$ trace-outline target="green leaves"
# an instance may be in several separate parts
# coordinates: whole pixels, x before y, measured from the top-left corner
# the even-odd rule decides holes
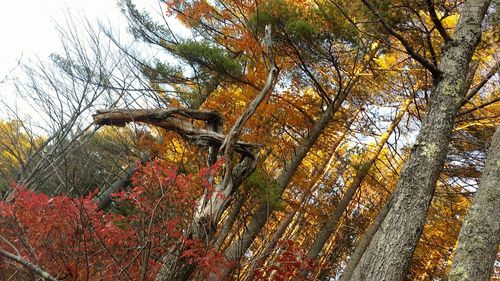
[[[195,63],[205,70],[209,70],[215,72],[224,73],[233,78],[240,78],[243,74],[242,67],[238,60],[231,58],[229,53],[223,49],[214,46],[207,42],[202,42],[187,40],[175,46],[176,51],[176,55],[189,62]]]
[[[249,186],[259,200],[259,201],[278,206],[275,208],[279,209],[282,207],[281,193],[278,189],[278,187],[273,178],[263,170],[258,168],[247,178],[246,182],[247,186]]]

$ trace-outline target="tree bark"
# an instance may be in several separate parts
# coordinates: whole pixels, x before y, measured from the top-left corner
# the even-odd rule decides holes
[[[109,186],[93,199],[97,204],[101,210],[109,206],[112,201],[111,194],[125,189],[130,183],[131,178],[137,168],[137,162],[135,163],[131,163],[129,167]],[[198,98],[193,101],[188,110],[191,112],[198,110],[211,94],[216,90],[220,83],[220,77],[215,76],[206,83],[200,90]],[[212,165],[215,161],[217,150],[217,146],[209,147],[209,165]],[[211,130],[218,132],[222,127],[222,119],[219,118],[220,122],[211,122],[212,126]],[[150,160],[151,156],[145,151],[141,151],[141,157],[140,161],[144,164]]]
[[[445,48],[439,69],[441,73],[436,81],[430,100],[428,114],[423,123],[410,157],[403,167],[388,214],[364,254],[350,280],[404,280],[409,267],[411,258],[420,236],[425,222],[426,214],[432,198],[437,180],[445,160],[456,114],[464,98],[467,88],[465,81],[472,55],[481,37],[481,23],[491,0],[469,0],[465,5],[455,31],[453,38]]]
[[[207,248],[211,244],[219,222],[222,215],[227,208],[232,197],[237,189],[242,183],[255,169],[258,155],[258,152],[252,149],[246,153],[241,150],[243,142],[239,141],[240,134],[244,126],[267,96],[273,91],[278,77],[278,69],[273,60],[270,54],[272,64],[266,81],[260,92],[252,101],[242,114],[238,118],[227,134],[215,145],[220,147],[219,151],[223,151],[223,156],[225,160],[224,169],[221,182],[216,185],[213,192],[205,192],[204,196],[198,201],[198,208],[195,213],[191,227],[186,234],[187,237],[205,242]],[[196,265],[178,256],[186,249],[182,244],[174,251],[168,252],[163,259],[163,264],[156,279],[158,281],[180,281],[187,280],[195,270]],[[270,52],[271,44],[271,31],[270,26],[266,26],[266,35],[268,51]],[[234,151],[241,153],[242,157],[238,164],[234,167],[232,160]],[[202,132],[199,130],[193,134],[199,139],[197,135]],[[206,138],[206,132],[201,134]],[[186,129],[184,124],[182,129]],[[213,143],[209,146],[214,147]],[[179,126],[173,128],[179,129]]]
[[[346,270],[342,275],[340,281],[346,281],[350,279],[355,269],[366,250],[372,239],[375,234],[384,220],[389,210],[389,206],[393,196],[391,195],[377,216],[364,235],[356,245],[354,252],[350,257],[348,266]]]
[[[220,233],[217,234],[217,238],[215,242],[214,243],[215,247],[219,248],[219,249],[223,246],[224,242],[233,226],[236,221],[245,202],[246,198],[246,194],[241,194],[237,200],[233,205],[232,209],[224,223],[224,225],[220,232]]]
[[[458,243],[453,264],[449,276],[449,281],[488,281],[492,271],[500,241],[500,213],[498,209],[500,205],[500,127],[498,127],[494,135],[485,166],[479,187],[468,212],[458,238]]]

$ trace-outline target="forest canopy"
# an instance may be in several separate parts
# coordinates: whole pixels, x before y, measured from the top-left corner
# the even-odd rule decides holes
[[[95,25],[79,17],[59,28],[64,49],[43,61],[24,64],[15,74],[14,91],[29,108],[29,115],[5,102],[0,127],[0,280],[153,280],[162,281],[203,280],[500,280],[500,53],[500,2],[488,0],[349,1],[341,0],[160,0],[160,12],[140,8],[131,0],[120,0],[118,6],[127,22],[131,43],[116,34],[112,25]]]

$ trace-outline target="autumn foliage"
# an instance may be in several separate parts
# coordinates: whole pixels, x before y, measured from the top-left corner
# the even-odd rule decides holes
[[[214,281],[237,280],[360,280],[364,273],[373,274],[366,280],[445,280],[450,274],[461,229],[483,177],[484,165],[495,129],[500,123],[500,104],[498,66],[499,23],[498,5],[486,0],[369,1],[277,0],[254,1],[226,0],[162,0],[163,22],[128,0],[119,1],[134,39],[162,54],[154,58],[140,56],[150,54],[110,39],[120,49],[115,57],[126,62],[124,79],[111,80],[116,70],[95,74],[70,51],[67,58],[56,57],[64,72],[79,76],[68,78],[69,84],[85,81],[106,93],[116,91],[116,101],[89,106],[94,122],[83,135],[67,141],[67,149],[53,149],[59,138],[46,136],[30,140],[23,122],[0,121],[0,172],[6,178],[0,181],[0,223],[0,249],[12,252],[62,280],[151,280],[164,281],[207,280]],[[0,262],[0,279],[37,279],[32,271],[4,257]],[[470,11],[468,3],[483,2],[482,15],[471,16],[477,28],[461,28],[476,33],[476,40],[460,41],[468,36],[455,36],[460,23]],[[491,278],[500,276],[498,257]],[[100,205],[101,195],[108,191],[106,204]],[[106,69],[107,63],[93,68]],[[467,52],[456,48],[467,45]],[[495,223],[494,215],[485,217]]]
[[[152,280],[156,276],[166,251],[183,244],[185,249],[182,253],[181,257],[203,268],[206,273],[212,272],[218,268],[213,263],[221,264],[221,259],[217,251],[207,251],[200,241],[183,236],[182,231],[186,226],[195,207],[195,200],[199,195],[202,186],[207,187],[206,175],[212,169],[203,169],[195,174],[183,174],[165,161],[156,160],[138,169],[133,178],[133,190],[114,193],[115,205],[112,211],[101,211],[92,199],[98,190],[84,197],[72,198],[63,195],[50,197],[42,193],[37,193],[16,185],[12,187],[18,194],[12,203],[0,202],[0,232],[2,236],[0,247],[19,254],[27,259],[35,262],[59,279],[72,280],[122,280],[126,278],[133,280]],[[2,264],[2,278],[7,278],[16,271],[3,259]]]

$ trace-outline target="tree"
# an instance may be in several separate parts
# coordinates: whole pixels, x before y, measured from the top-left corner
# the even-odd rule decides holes
[[[370,170],[375,163],[383,148],[386,144],[394,130],[395,130],[407,111],[413,97],[408,97],[402,104],[398,113],[389,126],[386,132],[383,133],[372,153],[368,153],[363,157],[364,161],[356,172],[355,176],[351,183],[347,186],[344,192],[344,196],[338,203],[332,215],[324,225],[307,253],[306,258],[312,260],[316,259],[326,243],[338,225],[341,218],[355,194],[356,194],[366,176],[368,175]],[[304,270],[300,273],[302,277],[306,277],[309,270]]]
[[[405,164],[398,183],[395,196],[391,201],[388,213],[364,254],[351,279],[378,280],[382,279],[391,280],[399,280],[403,279],[409,267],[409,262],[420,236],[425,220],[426,213],[433,195],[437,179],[441,170],[447,153],[450,135],[453,127],[453,121],[468,89],[465,70],[470,71],[470,61],[481,36],[481,23],[491,1],[467,1],[451,41],[443,53],[439,68],[432,70],[437,75],[431,97],[427,116],[418,135],[412,154]],[[367,1],[363,2],[380,18],[378,11]],[[385,28],[391,30],[387,22],[381,19]]]
[[[498,206],[500,197],[500,168],[499,164],[500,138],[500,129],[497,129],[493,136],[489,154],[486,163],[480,185],[465,219],[459,235],[457,248],[455,252],[454,261],[449,276],[449,280],[489,280],[497,254],[497,249],[500,242],[500,219],[497,212],[495,211]]]
[[[9,108],[13,121],[3,122],[0,169],[9,177],[2,180],[12,196],[0,203],[0,247],[12,256],[0,258],[2,277],[31,280],[41,271],[59,279],[190,280],[280,280],[447,279],[460,227],[480,182],[491,134],[500,123],[497,52],[498,34],[496,6],[482,1],[303,1],[281,0],[251,1],[217,0],[162,1],[160,13],[139,9],[131,0],[119,2],[135,43],[123,41],[102,24],[94,30],[87,21],[89,35],[77,37],[79,22],[61,30],[65,37],[65,54],[51,56],[52,63],[39,67],[29,64],[27,75],[18,78],[18,91],[41,116],[28,121],[17,108]],[[486,225],[467,224],[477,231]],[[16,174],[19,182],[7,187]],[[172,26],[183,25],[181,32]],[[485,251],[497,249],[490,244]]]

